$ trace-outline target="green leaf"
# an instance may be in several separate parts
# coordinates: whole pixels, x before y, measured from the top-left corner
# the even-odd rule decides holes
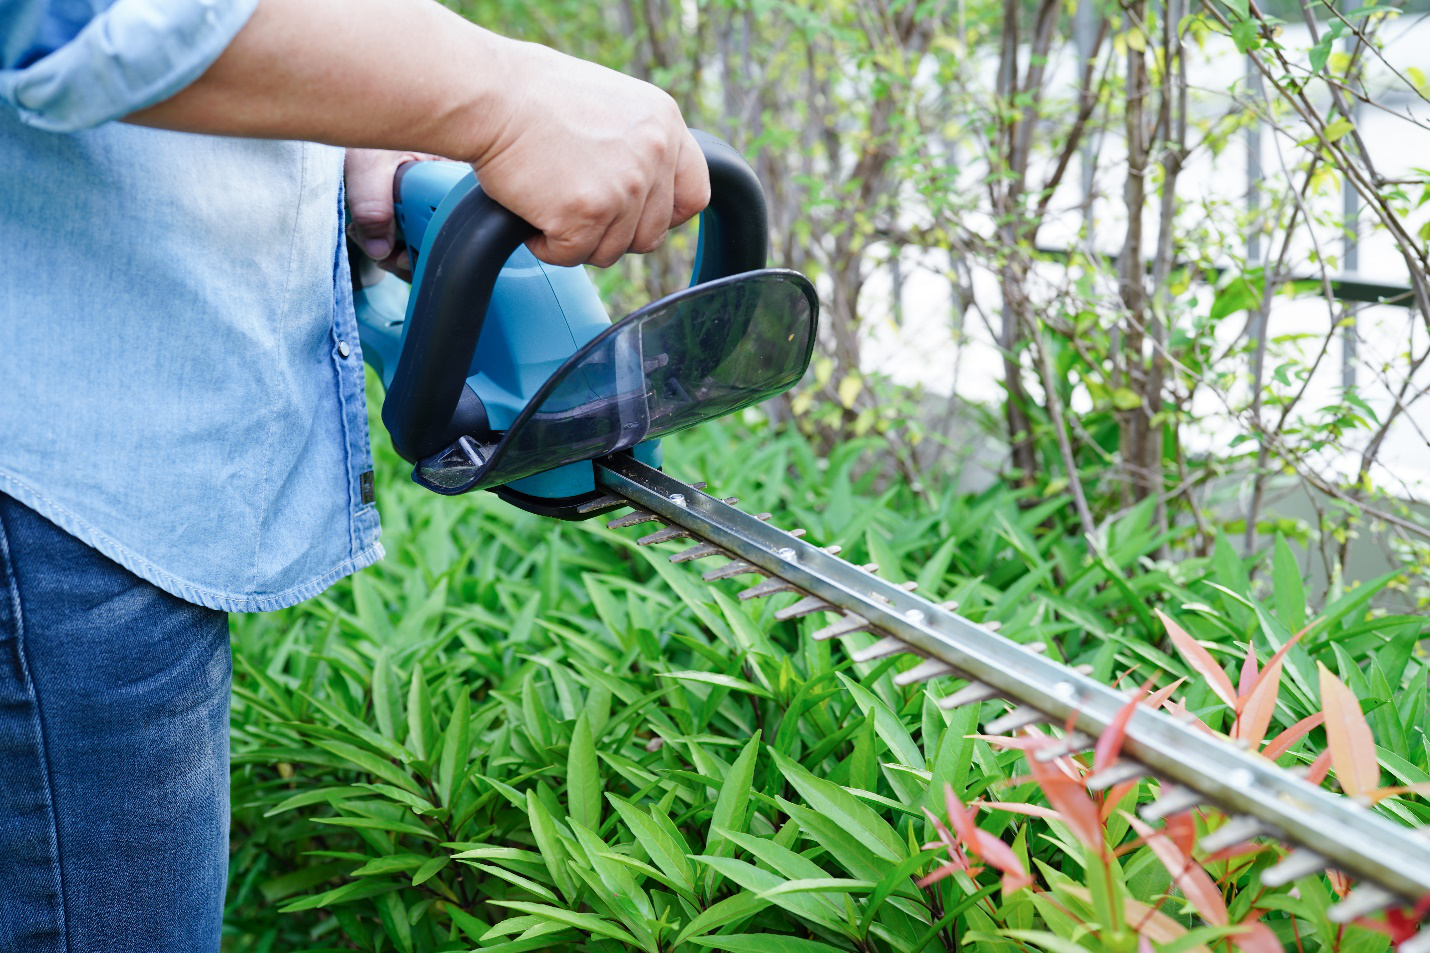
[[[747,890],[742,891],[710,906],[689,922],[677,936],[672,945],[672,949],[693,938],[702,934],[751,917],[770,905],[769,901],[762,898],[755,892]]]
[[[421,793],[420,787],[411,775],[391,762],[373,753],[342,742],[319,739],[314,742],[316,746],[338,756],[363,771],[417,794]]]
[[[717,832],[723,830],[744,833],[755,764],[759,749],[760,735],[758,731],[745,745],[724,779],[711,816],[710,831],[706,844],[707,853],[721,855],[726,839]]]
[[[797,763],[773,750],[771,754],[780,771],[799,792],[809,806],[831,820],[839,827],[853,834],[878,855],[888,861],[900,862],[907,854],[907,849],[890,826],[879,814],[841,787],[814,776]]]
[[[399,893],[393,892],[381,897],[377,905],[380,918],[386,932],[397,948],[405,953],[413,953],[413,940],[408,912]]]
[[[694,891],[694,870],[687,858],[688,851],[678,844],[648,815],[638,807],[613,794],[608,794],[607,798],[655,865],[683,890]]]
[[[766,698],[772,697],[771,693],[765,689],[748,681],[732,676],[709,672],[693,671],[676,671],[678,672],[660,673],[659,677],[699,682],[709,684]]]
[[[425,862],[416,872],[413,876],[411,883],[415,888],[433,877],[450,863],[451,855],[444,855],[438,857],[434,857]]]
[[[567,870],[568,852],[559,839],[555,820],[538,798],[534,789],[527,789],[526,817],[539,852],[546,865],[554,883],[563,896],[569,900],[575,896],[574,885]]]
[[[616,925],[591,914],[575,912],[547,905],[520,901],[498,900],[489,900],[490,904],[519,911],[541,919],[571,927],[599,936],[605,937],[637,947],[641,946],[632,935]]]
[[[450,806],[457,786],[465,777],[470,746],[469,741],[470,718],[469,714],[470,698],[465,690],[460,690],[444,737],[437,777],[441,805]]]
[[[839,949],[828,944],[817,941],[795,937],[769,934],[760,935],[736,935],[698,938],[690,941],[699,945],[732,953],[843,953]]]
[[[578,717],[573,729],[568,751],[567,768],[567,810],[573,821],[593,831],[601,825],[601,780],[595,747],[587,716],[584,711]]]
[[[423,673],[420,666],[414,666],[409,689],[407,709],[408,735],[405,746],[419,758],[425,760],[428,756],[429,721],[431,708]]]

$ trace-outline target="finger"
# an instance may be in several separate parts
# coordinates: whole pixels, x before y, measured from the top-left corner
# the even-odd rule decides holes
[[[525,244],[535,257],[546,263],[561,267],[569,267],[584,264],[591,260],[593,254],[604,233],[599,227],[589,225],[577,228],[554,228],[549,232],[544,232],[528,240]]]
[[[392,190],[392,180],[397,164],[396,158],[399,154],[370,150],[349,150],[345,167],[345,185],[351,220],[348,232],[368,257],[379,262],[392,255],[396,234]]]
[[[645,202],[629,202],[618,217],[606,230],[588,260],[590,264],[603,268],[613,266],[631,247],[645,207]]]
[[[706,208],[710,200],[710,188],[709,171],[702,152],[694,137],[687,132],[683,138],[677,160],[674,184],[674,198],[670,225],[671,229],[683,223]]]
[[[673,166],[657,177],[653,188],[647,198],[628,250],[638,253],[650,253],[662,245],[671,226],[675,190],[674,171]]]

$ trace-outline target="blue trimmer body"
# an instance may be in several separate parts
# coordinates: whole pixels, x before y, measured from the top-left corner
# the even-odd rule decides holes
[[[458,404],[466,434],[504,433],[542,385],[581,347],[612,324],[585,267],[558,267],[539,261],[522,245],[511,254],[497,276]],[[392,384],[423,283],[443,281],[425,267],[432,244],[460,201],[478,186],[472,167],[449,161],[413,162],[402,167],[394,185],[399,228],[414,264],[412,286],[373,268],[366,271],[373,284],[355,288],[355,302],[363,354],[388,388]],[[576,515],[579,504],[597,493],[592,464],[581,460],[508,483],[501,493],[514,503],[548,515]],[[641,443],[633,452],[643,463],[661,466],[659,439]]]
[[[650,466],[661,466],[659,436],[735,410],[792,386],[807,365],[818,311],[812,287],[796,273],[764,269],[768,241],[763,191],[749,166],[725,143],[696,131],[711,177],[711,204],[702,215],[692,287],[643,308],[613,325],[584,267],[554,267],[537,260],[523,245],[537,230],[486,195],[468,165],[439,161],[406,163],[393,184],[400,236],[412,259],[411,287],[354,253],[355,302],[363,354],[387,388],[382,417],[399,454],[414,464],[414,480],[440,494],[487,488],[525,510],[566,519],[583,519],[609,508],[595,478],[594,458],[625,451]]]

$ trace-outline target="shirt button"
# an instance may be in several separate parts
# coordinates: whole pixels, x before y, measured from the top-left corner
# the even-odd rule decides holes
[[[340,341],[338,344],[337,349],[340,356],[345,359],[349,356],[351,352],[348,343],[344,341]]]

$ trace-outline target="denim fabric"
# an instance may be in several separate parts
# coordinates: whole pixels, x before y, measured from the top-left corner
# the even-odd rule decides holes
[[[73,131],[116,119],[168,98],[197,78],[220,54],[253,13],[258,0],[7,0],[0,4],[0,97],[8,101],[29,124],[53,131]]]
[[[362,489],[371,468],[361,358],[342,233],[342,149],[309,143],[227,139],[110,123],[73,132],[54,132],[103,120],[178,89],[221,50],[253,5],[202,0],[119,0],[82,24],[78,13],[104,5],[80,0],[0,0],[0,167],[0,247],[7,252],[0,287],[0,488],[161,589],[198,604],[231,611],[264,611],[294,604],[381,557],[378,516]]]
[[[226,614],[182,601],[140,579],[6,495],[0,493],[0,950],[4,953],[215,953],[219,949],[228,837],[228,713],[231,667]]]

